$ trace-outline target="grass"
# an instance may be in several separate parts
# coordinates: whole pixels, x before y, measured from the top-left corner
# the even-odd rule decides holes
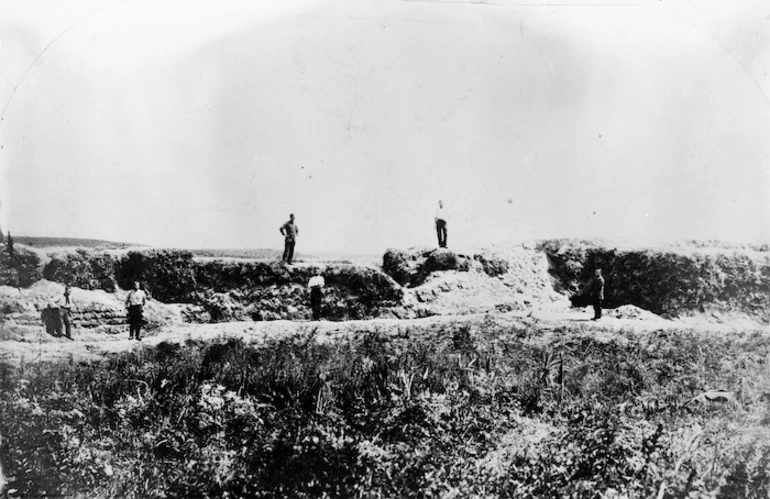
[[[256,347],[238,342],[167,344],[93,364],[58,363],[15,366],[0,364],[0,433],[3,437],[2,462],[13,497],[429,497],[671,497],[766,497],[770,489],[770,411],[764,399],[770,396],[770,338],[760,334],[735,337],[706,337],[685,331],[637,335],[627,332],[602,341],[578,329],[562,329],[547,338],[535,329],[501,330],[481,324],[477,327],[448,327],[433,338],[366,333],[335,342],[317,342],[313,335],[297,336]],[[687,403],[711,387],[732,390],[736,404]]]
[[[131,243],[127,243],[110,241],[95,239],[80,238],[58,237],[26,236],[14,236],[13,237],[15,243],[41,248],[48,247],[71,247],[86,248],[109,249],[123,249],[138,245]]]

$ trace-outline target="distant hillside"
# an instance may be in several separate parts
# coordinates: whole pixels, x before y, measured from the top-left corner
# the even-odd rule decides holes
[[[124,249],[126,248],[140,246],[136,244],[93,239],[58,237],[13,236],[13,240],[17,243],[35,247],[78,247],[108,249]]]
[[[251,249],[185,249],[185,251],[190,251],[194,256],[208,258],[240,258],[247,259],[270,260],[281,259],[283,252],[282,250],[259,248]],[[314,258],[313,256],[300,253],[295,253],[295,259]]]
[[[185,249],[185,251],[190,251],[195,257],[202,258],[234,258],[264,260],[281,260],[283,250],[260,248],[255,248],[253,249]],[[379,255],[370,255],[352,254],[337,252],[318,252],[313,254],[301,253],[295,253],[295,260],[299,262],[304,261],[318,261],[326,263],[344,263],[364,265],[378,265],[381,261],[382,257]]]

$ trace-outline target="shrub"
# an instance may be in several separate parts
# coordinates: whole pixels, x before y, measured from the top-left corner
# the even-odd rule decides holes
[[[420,272],[426,276],[433,271],[440,271],[455,270],[463,272],[467,272],[470,268],[470,260],[466,257],[447,250],[437,250],[429,253]]]
[[[418,286],[428,278],[432,272],[454,270],[464,272],[470,271],[471,261],[467,256],[457,254],[445,249],[427,250],[412,249],[404,250],[388,249],[383,258],[383,271],[401,285]]]
[[[395,305],[400,302],[403,296],[403,291],[400,286],[385,274],[375,269],[365,267],[343,266],[329,267],[324,274],[327,285],[337,288],[348,297],[348,301],[358,303],[373,314],[379,307]]]
[[[419,266],[422,259],[422,252],[416,249],[406,250],[402,250],[390,248],[383,254],[383,263],[382,268],[385,273],[393,278],[398,283],[403,286],[410,284],[414,276],[419,273]]]
[[[208,313],[211,322],[222,322],[238,320],[245,320],[250,318],[241,300],[237,300],[233,298],[232,293],[219,293],[208,290],[209,291],[199,292],[192,296],[192,300],[203,307],[204,311]]]
[[[196,283],[192,255],[189,251],[167,250],[152,250],[154,251],[141,252],[131,251],[117,262],[116,269],[116,279],[122,289],[132,289],[134,281],[140,281],[156,299],[166,302],[178,302],[188,300],[196,290]]]
[[[199,291],[208,289],[219,292],[224,292],[236,289],[251,288],[257,286],[269,286],[277,284],[305,284],[310,276],[310,271],[304,268],[294,267],[288,267],[278,262],[268,263],[264,262],[211,260],[192,262],[196,281]]]
[[[506,274],[509,270],[509,263],[507,260],[497,257],[479,254],[474,255],[475,260],[480,262],[485,273],[491,277],[497,277]]]
[[[704,312],[708,309],[723,311],[740,311],[764,320],[770,320],[770,262],[767,258],[735,250],[716,255],[700,253],[696,251],[621,250],[592,245],[586,242],[554,240],[541,243],[538,247],[546,253],[557,290],[569,292],[574,306],[585,306],[589,304],[585,293],[595,268],[602,267],[605,280],[605,307],[612,308],[629,304],[660,314],[676,315],[692,311]]]
[[[213,320],[240,320],[250,317],[266,319],[289,318],[304,318],[310,316],[308,296],[306,285],[317,269],[313,267],[287,267],[278,263],[205,261],[194,263],[195,278],[198,290],[190,299],[206,308]],[[326,284],[322,308],[324,317],[328,319],[361,319],[375,316],[380,309],[401,303],[403,291],[391,278],[376,269],[346,265],[326,265],[323,269]]]
[[[108,253],[96,253],[83,249],[79,249],[73,253],[66,253],[53,256],[43,269],[43,277],[51,281],[63,283],[85,289],[102,289],[106,291],[114,291],[116,286],[115,273],[115,260]]]
[[[28,249],[21,245],[15,245],[13,259],[7,251],[0,251],[0,285],[26,288],[41,279],[42,275],[41,268],[41,260],[36,252]]]

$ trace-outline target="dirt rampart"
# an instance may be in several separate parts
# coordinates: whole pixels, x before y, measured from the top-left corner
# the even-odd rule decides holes
[[[605,307],[612,308],[631,304],[661,315],[675,317],[683,315],[704,314],[718,319],[721,315],[743,314],[765,323],[770,322],[770,252],[743,248],[684,247],[657,249],[629,249],[598,245],[586,241],[553,240],[540,243],[538,247],[547,255],[556,289],[570,295],[572,303],[578,307],[589,304],[584,291],[596,267],[602,267],[605,283]]]
[[[7,261],[0,259],[0,276],[14,277],[1,292],[0,313],[5,324],[30,325],[39,323],[40,311],[64,283],[72,285],[81,307],[75,314],[76,323],[85,328],[123,328],[125,321],[122,300],[135,279],[141,281],[152,298],[157,325],[178,322],[219,322],[235,320],[302,320],[311,318],[307,282],[319,270],[327,281],[321,312],[329,320],[368,319],[378,317],[410,318],[437,315],[519,311],[589,305],[584,290],[596,266],[602,266],[606,282],[606,308],[614,308],[630,305],[667,317],[701,315],[711,320],[727,320],[735,314],[765,323],[770,322],[770,252],[753,249],[721,247],[686,247],[662,249],[628,249],[574,240],[551,240],[502,249],[484,250],[467,254],[441,249],[390,249],[384,255],[382,269],[361,265],[315,262],[287,266],[275,261],[196,258],[188,251],[162,250],[103,252],[92,250],[69,250],[36,259],[24,252],[23,273],[9,267]],[[178,304],[166,311],[165,304]]]

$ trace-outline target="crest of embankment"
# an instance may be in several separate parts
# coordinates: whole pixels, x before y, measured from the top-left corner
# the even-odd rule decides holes
[[[686,244],[665,248],[624,248],[572,240],[552,240],[539,243],[538,248],[547,256],[556,289],[569,295],[574,306],[585,306],[589,302],[584,292],[595,268],[602,268],[605,284],[605,306],[611,308],[630,304],[657,314],[672,317],[703,314],[708,318],[716,320],[728,319],[732,316],[746,316],[764,323],[770,322],[770,249],[766,246],[741,246]]]
[[[33,250],[18,244],[15,262],[0,254],[0,321],[6,331],[10,326],[39,328],[42,309],[62,291],[64,283],[73,286],[75,328],[113,332],[125,329],[124,298],[135,279],[141,281],[152,297],[147,316],[153,326],[177,322],[210,322],[240,320],[310,319],[307,280],[320,270],[326,281],[322,315],[329,320],[367,319],[377,317],[409,318],[437,315],[516,311],[589,305],[584,290],[596,266],[602,266],[605,278],[605,306],[609,308],[631,305],[668,317],[698,315],[722,322],[738,316],[765,323],[770,322],[770,253],[767,248],[703,247],[684,246],[661,249],[622,248],[572,240],[552,240],[466,254],[442,249],[390,249],[384,254],[382,268],[320,261],[284,267],[280,262],[243,259],[195,259],[190,252],[175,250],[104,252],[81,249],[41,256]]]

